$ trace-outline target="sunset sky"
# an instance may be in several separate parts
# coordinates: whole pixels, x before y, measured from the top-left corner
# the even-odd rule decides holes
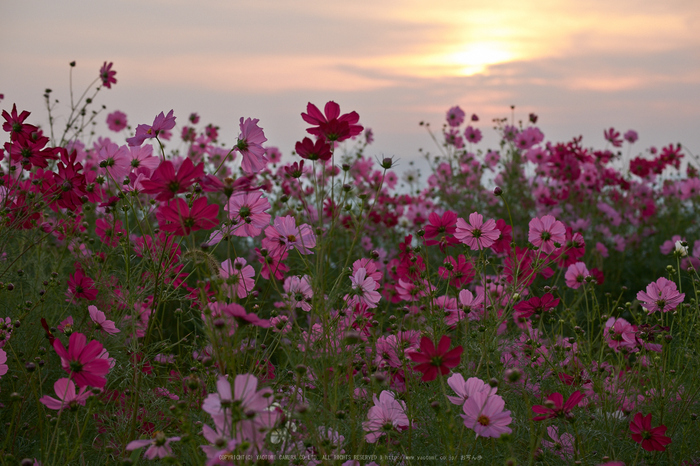
[[[358,111],[361,124],[374,130],[375,141],[368,154],[399,157],[403,165],[419,158],[418,147],[433,151],[433,143],[418,123],[426,120],[439,130],[448,107],[459,104],[468,114],[477,113],[486,139],[479,147],[495,146],[497,139],[490,120],[510,115],[510,105],[515,105],[516,121],[533,112],[540,116],[539,126],[549,140],[562,141],[583,134],[585,146],[605,147],[603,130],[612,126],[621,131],[636,129],[641,137],[631,152],[681,141],[693,153],[700,154],[700,3],[696,0],[635,1],[457,0],[413,1],[218,0],[116,1],[66,0],[53,2],[5,1],[0,4],[0,90],[5,96],[0,107],[7,110],[16,102],[19,108],[32,111],[31,122],[46,124],[42,93],[52,87],[54,97],[68,104],[68,62],[75,60],[74,89],[78,94],[96,77],[103,61],[114,62],[118,84],[100,93],[96,102],[126,113],[130,124],[151,123],[157,113],[174,109],[180,127],[192,111],[221,127],[221,139],[234,144],[240,117],[259,118],[270,143],[289,155],[295,142],[304,137],[306,125],[299,116],[309,101],[321,106],[331,99],[339,103],[343,112]],[[68,112],[64,106],[56,116],[65,118]],[[99,126],[107,133],[103,117]]]

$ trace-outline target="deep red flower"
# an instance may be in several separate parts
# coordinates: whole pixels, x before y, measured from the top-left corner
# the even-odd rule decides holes
[[[429,223],[424,229],[425,232],[424,237],[428,246],[438,244],[443,253],[447,247],[459,244],[459,242],[453,235],[456,230],[457,214],[451,211],[447,211],[441,216],[434,212],[430,214],[428,219]]]
[[[338,104],[330,100],[324,107],[325,116],[315,105],[308,103],[307,107],[307,113],[300,114],[305,122],[316,126],[307,129],[307,132],[316,136],[321,136],[330,141],[342,141],[348,139],[361,133],[364,128],[360,125],[356,124],[359,120],[359,115],[354,111],[348,114],[340,115],[340,108]]]
[[[91,386],[101,388],[106,385],[106,379],[104,376],[110,371],[110,365],[107,359],[103,359],[104,348],[99,342],[94,340],[86,344],[87,340],[85,336],[81,333],[74,333],[70,336],[68,349],[66,349],[58,339],[54,339],[53,346],[56,352],[61,358],[61,363],[64,370],[70,374],[70,378],[80,387],[87,386]]]
[[[551,293],[547,293],[540,297],[534,296],[527,300],[520,302],[514,306],[513,316],[517,323],[521,319],[525,320],[529,319],[532,315],[536,314],[540,315],[545,312],[548,312],[555,308],[559,303],[561,299],[555,298]]]
[[[186,201],[180,198],[163,206],[160,207],[156,214],[159,224],[161,230],[173,232],[176,236],[187,236],[193,231],[204,229],[210,229],[214,227],[219,223],[217,218],[219,206],[215,204],[209,205],[206,197],[200,197],[192,203],[192,207],[189,208]]]
[[[326,161],[332,158],[332,154],[329,143],[322,137],[318,138],[315,142],[306,137],[300,142],[296,142],[295,149],[296,153],[302,158],[314,161],[317,160],[322,160]]]
[[[86,276],[81,268],[77,268],[74,274],[69,276],[68,282],[69,290],[66,294],[70,298],[84,298],[91,301],[96,300],[99,291],[94,286],[94,281],[90,278]]]
[[[631,436],[634,441],[641,444],[642,448],[648,451],[665,451],[665,446],[671,443],[672,439],[664,435],[666,433],[667,427],[663,425],[653,428],[651,426],[651,419],[652,415],[643,416],[642,413],[637,413],[634,418],[630,423]]]
[[[567,418],[572,418],[571,410],[578,405],[585,395],[579,391],[573,392],[564,404],[563,395],[557,392],[550,395],[544,405],[536,405],[531,408],[536,413],[544,415],[532,418],[534,421],[538,421],[563,416]]]
[[[17,111],[16,104],[14,104],[11,113],[9,113],[4,109],[1,116],[6,120],[3,124],[3,130],[10,133],[10,140],[15,141],[19,135],[28,136],[39,129],[36,126],[23,123],[31,113],[25,110],[18,114]]]
[[[413,368],[423,373],[422,381],[432,381],[437,377],[438,371],[444,376],[449,372],[449,368],[455,367],[459,364],[463,350],[463,346],[459,346],[450,350],[451,338],[445,335],[441,339],[436,349],[433,342],[428,337],[422,337],[420,344],[421,352],[411,352],[407,354],[410,359],[419,363]]]
[[[204,174],[204,165],[201,163],[195,166],[191,160],[188,158],[183,161],[176,174],[172,161],[165,161],[161,163],[152,175],[150,180],[146,180],[142,181],[143,188],[142,192],[148,194],[157,194],[156,200],[162,201],[166,201],[173,198],[177,194],[183,192],[190,186],[199,180]]]

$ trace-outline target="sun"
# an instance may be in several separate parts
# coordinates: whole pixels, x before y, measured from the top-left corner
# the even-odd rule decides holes
[[[455,74],[462,76],[470,76],[486,72],[487,68],[492,65],[513,61],[518,58],[517,54],[509,48],[507,44],[493,41],[480,41],[463,45],[461,50],[443,55],[440,60],[447,67],[451,68]]]

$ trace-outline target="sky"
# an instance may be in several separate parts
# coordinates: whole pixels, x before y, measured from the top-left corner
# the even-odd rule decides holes
[[[448,109],[457,104],[469,115],[476,113],[485,139],[477,148],[497,147],[498,137],[491,120],[506,117],[525,121],[531,111],[539,116],[538,125],[549,141],[566,141],[581,134],[585,146],[604,148],[603,129],[636,130],[640,138],[631,149],[633,155],[649,147],[681,142],[693,154],[700,155],[700,5],[697,0],[634,1],[570,0],[353,0],[214,0],[120,1],[66,0],[52,2],[0,0],[0,79],[1,109],[10,109],[13,103],[32,112],[31,123],[46,125],[48,119],[42,95],[47,87],[60,102],[54,113],[59,122],[69,114],[69,62],[76,61],[72,79],[76,98],[96,77],[104,61],[113,62],[118,84],[99,93],[95,102],[108,108],[99,118],[98,133],[107,135],[106,114],[117,109],[127,114],[129,125],[150,124],[157,113],[174,109],[179,129],[191,112],[198,112],[203,122],[220,126],[220,139],[234,145],[240,117],[258,118],[270,144],[290,155],[295,142],[307,135],[301,115],[309,101],[321,108],[329,100],[337,101],[343,113],[357,111],[362,125],[373,130],[375,140],[366,153],[379,158],[394,156],[405,169],[412,160],[423,167],[419,147],[436,154],[437,148],[419,122],[426,121],[439,133]]]

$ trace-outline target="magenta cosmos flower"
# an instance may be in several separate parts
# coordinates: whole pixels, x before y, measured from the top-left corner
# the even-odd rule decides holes
[[[544,405],[536,405],[531,408],[534,412],[543,415],[532,418],[534,421],[538,421],[562,416],[568,418],[573,417],[571,410],[578,405],[585,396],[584,394],[579,391],[575,391],[564,403],[563,395],[557,392],[550,395]]]
[[[307,106],[307,113],[302,113],[301,115],[304,121],[315,126],[307,129],[307,132],[313,135],[324,138],[329,141],[342,141],[360,134],[364,128],[356,123],[359,121],[359,115],[354,111],[348,114],[340,115],[340,108],[338,104],[333,101],[328,101],[325,106],[323,113],[314,105],[309,102]]]
[[[451,340],[449,336],[443,335],[436,349],[433,342],[427,337],[422,337],[420,344],[421,352],[413,352],[406,354],[410,359],[419,363],[413,368],[423,373],[422,381],[426,382],[434,380],[439,372],[444,376],[449,372],[449,368],[455,367],[459,364],[463,350],[463,346],[458,346],[450,350]]]
[[[478,436],[498,438],[505,433],[509,434],[513,431],[508,426],[512,421],[509,411],[504,411],[505,403],[502,397],[498,395],[489,395],[488,391],[479,391],[472,394],[466,401],[463,406],[464,415],[459,415],[463,418],[465,426],[475,431]]]
[[[258,126],[259,119],[246,118],[245,122],[241,116],[239,125],[241,133],[238,137],[238,141],[235,147],[241,154],[242,158],[241,166],[245,173],[250,174],[256,173],[260,171],[265,167],[267,160],[265,149],[261,145],[267,141],[262,128]]]
[[[184,192],[204,175],[204,163],[199,163],[196,167],[188,157],[182,163],[176,172],[172,161],[163,161],[152,174],[149,180],[142,181],[143,193],[148,194],[157,194],[156,200],[161,201],[166,201],[173,198],[176,194]]]
[[[109,89],[112,85],[117,83],[115,76],[117,72],[112,70],[113,62],[108,63],[105,61],[99,72],[100,78],[102,82],[103,86]]]
[[[319,137],[315,142],[306,136],[301,142],[296,142],[295,147],[296,153],[301,157],[312,161],[319,160],[327,161],[331,159],[332,155],[329,143],[322,137]]]
[[[458,218],[456,224],[456,229],[454,236],[462,243],[467,245],[473,250],[479,250],[490,247],[500,237],[500,230],[496,228],[495,220],[491,219],[484,223],[482,215],[474,211],[469,217],[469,224],[463,218]]]
[[[204,229],[210,229],[214,227],[219,223],[217,218],[219,206],[215,204],[209,205],[206,197],[200,197],[193,202],[191,208],[189,208],[186,201],[180,198],[170,202],[166,205],[160,207],[156,214],[159,224],[161,230],[173,232],[176,236],[187,236],[193,231]]]
[[[85,406],[85,402],[88,397],[92,395],[92,391],[87,391],[87,387],[83,386],[76,394],[76,388],[74,383],[68,378],[61,378],[55,382],[54,389],[58,399],[46,395],[38,400],[48,408],[54,410],[61,410],[66,407],[73,408],[79,405]]]
[[[409,421],[406,412],[406,404],[402,401],[397,401],[392,393],[386,390],[381,392],[380,396],[373,395],[374,406],[369,409],[368,414],[368,421],[363,422],[363,429],[366,433],[365,438],[368,443],[374,443],[385,434],[398,430],[406,430],[409,426]]]
[[[271,207],[269,202],[260,191],[251,191],[232,195],[224,208],[228,213],[228,217],[236,224],[232,230],[232,235],[243,237],[254,237],[259,235],[265,227],[270,225],[271,215],[265,212]]]
[[[102,344],[97,341],[92,341],[86,345],[87,339],[82,333],[72,333],[69,339],[69,346],[67,350],[59,340],[55,339],[53,345],[56,352],[60,357],[62,366],[79,387],[90,386],[101,388],[106,385],[106,379],[104,376],[110,371],[110,365],[108,361],[102,357],[104,350]]]
[[[69,276],[68,282],[69,290],[66,294],[70,299],[83,298],[91,301],[97,299],[98,291],[94,286],[94,281],[85,275],[81,268],[77,268],[74,274]]]
[[[641,444],[642,448],[648,451],[665,451],[665,446],[672,442],[671,438],[664,435],[668,427],[663,425],[653,428],[651,426],[651,419],[652,415],[643,416],[642,413],[637,413],[634,418],[630,423],[631,436],[634,441]]]
[[[136,440],[129,443],[126,448],[127,451],[132,451],[149,445],[149,447],[145,454],[146,459],[164,458],[172,455],[172,450],[170,446],[170,442],[179,441],[181,437],[175,437],[167,438],[163,432],[158,432],[153,439]]]
[[[556,220],[552,215],[546,215],[541,218],[533,218],[529,223],[529,234],[528,239],[534,246],[539,247],[542,252],[546,254],[551,254],[557,248],[564,244],[566,240],[566,229],[563,223]]]
[[[449,126],[453,127],[457,127],[461,125],[464,121],[465,117],[465,112],[458,106],[454,106],[447,111],[446,120]]]
[[[284,293],[283,297],[288,305],[292,308],[299,308],[306,312],[310,312],[312,308],[310,303],[313,296],[313,289],[310,284],[308,274],[301,277],[297,276],[291,276],[286,278],[283,285]]]
[[[646,287],[646,292],[642,291],[638,292],[637,298],[645,309],[651,314],[656,311],[665,312],[671,311],[684,301],[685,294],[678,291],[675,283],[661,276],[656,282],[653,282]]]
[[[267,247],[272,255],[280,255],[284,252],[296,248],[300,254],[312,254],[311,249],[315,247],[316,243],[316,239],[311,227],[307,224],[302,224],[297,228],[295,218],[289,215],[284,217],[276,217],[272,225],[268,226],[265,230],[266,237],[263,241],[263,246]]]

